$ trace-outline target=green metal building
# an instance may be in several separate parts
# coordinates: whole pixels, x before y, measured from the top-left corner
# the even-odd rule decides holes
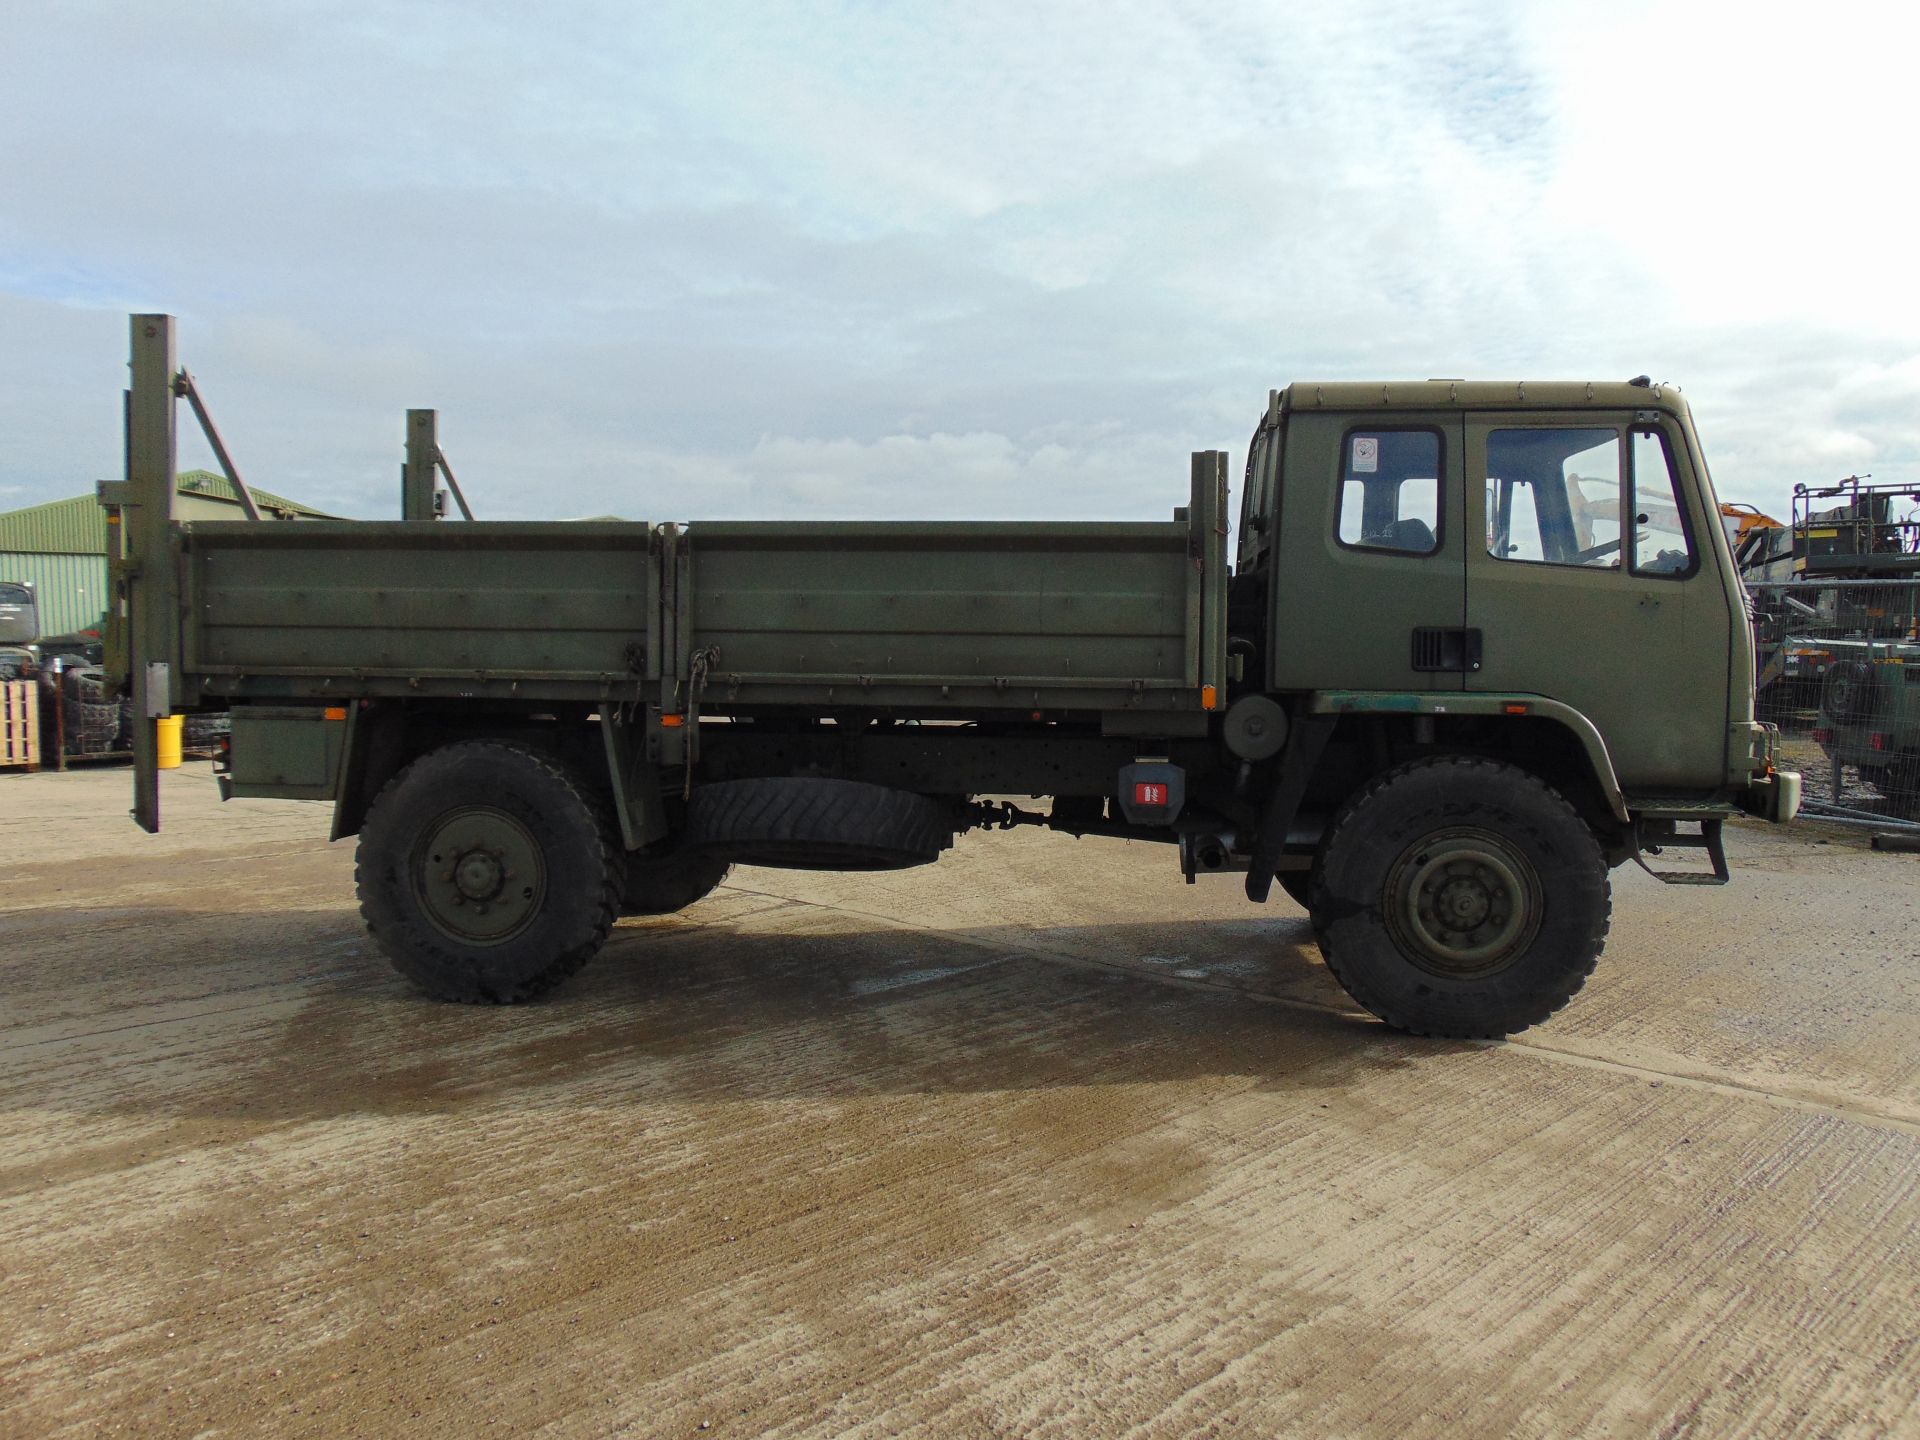
[[[106,608],[108,535],[105,514],[92,494],[0,513],[0,581],[25,581],[35,588],[42,633],[52,637],[98,627]],[[237,498],[225,477],[202,469],[178,474],[179,519],[190,520],[245,518]],[[333,519],[301,503],[249,486],[264,519]]]

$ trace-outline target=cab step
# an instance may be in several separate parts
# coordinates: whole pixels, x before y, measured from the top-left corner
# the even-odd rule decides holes
[[[1634,858],[1648,874],[1668,885],[1725,885],[1731,878],[1723,841],[1724,807],[1703,805],[1685,809],[1664,807],[1639,813],[1633,826]],[[1712,867],[1711,872],[1654,869],[1647,857],[1658,856],[1668,849],[1704,850]],[[1697,824],[1697,832],[1682,832],[1680,825]]]

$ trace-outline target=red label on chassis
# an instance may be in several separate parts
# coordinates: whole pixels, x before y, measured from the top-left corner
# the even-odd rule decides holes
[[[1164,784],[1138,783],[1135,787],[1135,804],[1143,806],[1164,806],[1167,802],[1167,788]]]

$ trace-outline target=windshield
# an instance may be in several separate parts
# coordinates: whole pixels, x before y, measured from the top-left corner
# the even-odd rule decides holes
[[[38,640],[37,616],[31,591],[18,583],[0,582],[0,644],[23,644]]]

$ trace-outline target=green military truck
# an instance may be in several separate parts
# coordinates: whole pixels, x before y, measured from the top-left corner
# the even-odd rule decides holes
[[[1886,800],[1886,813],[1907,821],[1920,821],[1920,640],[1833,642],[1837,657],[1827,673],[1813,737],[1831,762],[1832,796],[1835,803],[1843,802],[1845,769],[1852,768]]]
[[[1665,880],[1725,880],[1721,823],[1741,809],[1784,821],[1798,805],[1798,776],[1774,770],[1771,730],[1755,723],[1748,613],[1687,406],[1674,390],[1646,383],[1296,384],[1272,394],[1251,443],[1231,558],[1226,454],[1194,455],[1188,501],[1168,522],[964,523],[177,522],[171,515],[176,399],[191,392],[167,316],[134,316],[127,479],[101,488],[118,541],[112,661],[144,715],[232,707],[226,795],[328,801],[336,839],[357,835],[359,902],[373,937],[404,976],[446,1000],[508,1003],[544,993],[595,955],[619,913],[673,911],[711,890],[733,863],[858,871],[932,863],[960,832],[1034,824],[1083,835],[1162,841],[1187,878],[1235,875],[1257,903],[1277,884],[1306,909],[1327,964],[1357,1001],[1392,1026],[1435,1036],[1496,1036],[1542,1021],[1582,987],[1609,930],[1609,868],[1691,846],[1706,858]],[[160,824],[151,725],[138,727],[136,819]]]

